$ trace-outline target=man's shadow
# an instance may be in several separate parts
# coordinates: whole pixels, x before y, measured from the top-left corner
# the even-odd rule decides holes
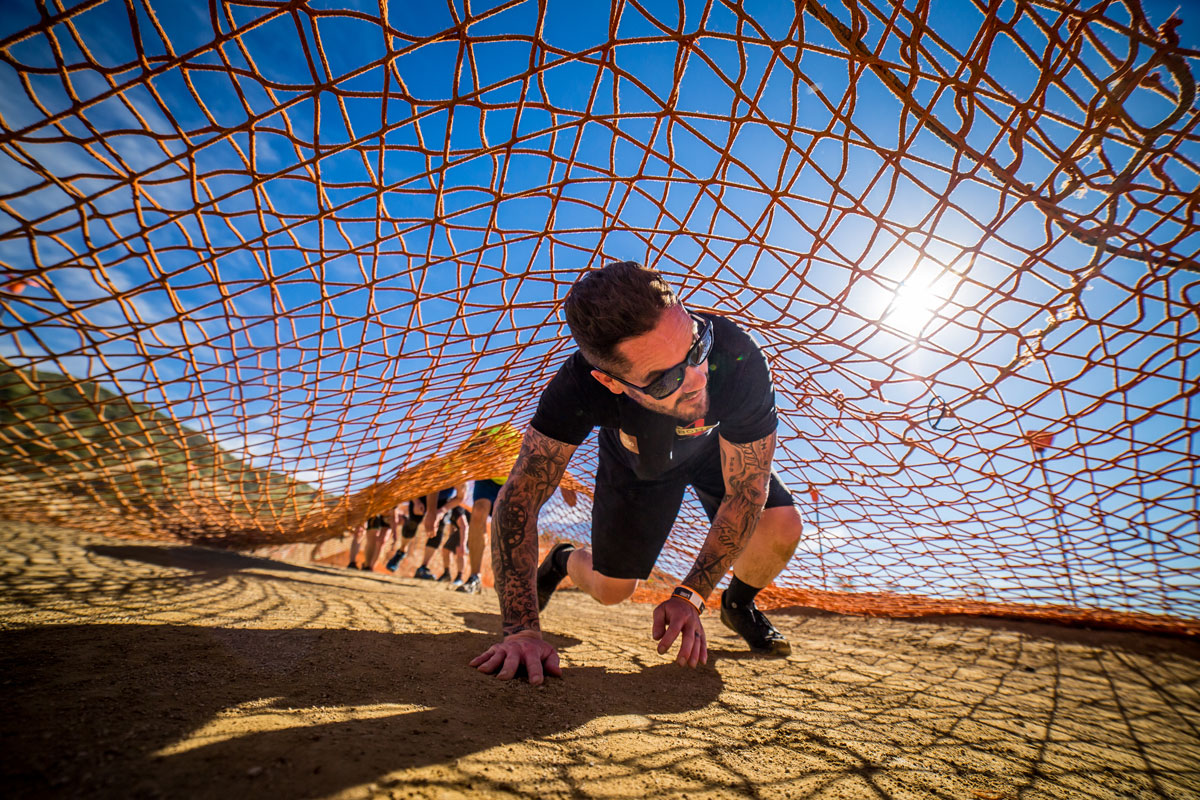
[[[540,688],[480,674],[466,663],[497,640],[494,635],[469,631],[439,634],[397,634],[329,629],[263,630],[177,626],[100,624],[59,626],[0,631],[0,674],[5,678],[8,714],[0,715],[0,744],[7,749],[0,775],[8,797],[86,794],[90,796],[238,796],[279,792],[302,784],[308,794],[323,796],[377,780],[391,771],[444,763],[506,743],[545,737],[608,715],[677,713],[704,707],[716,699],[723,685],[715,670],[685,670],[669,663],[633,673],[609,672],[601,667],[567,667],[564,680],[550,679]],[[219,724],[213,722],[225,709],[249,705]],[[577,642],[557,637],[551,640],[561,649]],[[206,727],[217,734],[191,737]]]

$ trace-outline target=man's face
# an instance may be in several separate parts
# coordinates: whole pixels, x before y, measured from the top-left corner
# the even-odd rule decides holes
[[[684,361],[696,339],[696,324],[680,304],[663,311],[654,328],[642,335],[625,340],[616,347],[617,353],[625,359],[629,366],[617,374],[629,382],[642,386],[649,384],[664,371]],[[707,387],[707,361],[687,368],[684,381],[677,391],[663,399],[657,400],[638,390],[624,385],[608,376],[593,369],[592,375],[614,393],[624,393],[647,409],[688,422],[701,418],[707,413],[709,402]]]

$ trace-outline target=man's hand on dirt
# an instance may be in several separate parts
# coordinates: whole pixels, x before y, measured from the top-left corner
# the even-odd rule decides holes
[[[699,664],[706,664],[708,655],[706,637],[698,612],[690,603],[680,597],[672,597],[656,607],[653,613],[653,637],[658,643],[658,652],[665,655],[678,636],[680,640],[680,647],[676,662],[682,666],[695,667]]]
[[[493,674],[501,680],[508,680],[516,676],[523,666],[531,685],[541,685],[546,674],[556,677],[562,677],[558,654],[553,646],[541,639],[540,633],[528,629],[509,636],[472,660],[469,664],[484,673]]]

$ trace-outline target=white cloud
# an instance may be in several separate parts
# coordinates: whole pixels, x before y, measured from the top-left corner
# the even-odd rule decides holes
[[[232,455],[265,458],[270,456],[274,450],[273,437],[265,434],[247,434],[221,437],[214,440],[215,444]]]
[[[837,548],[840,543],[849,541],[853,538],[851,532],[843,525],[834,525],[827,527],[818,527],[806,524],[804,536],[799,543],[796,549],[815,554],[820,554]]]

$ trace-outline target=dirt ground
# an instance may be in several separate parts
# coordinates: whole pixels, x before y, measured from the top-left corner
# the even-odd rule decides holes
[[[495,639],[499,624],[495,595],[467,596],[424,582],[327,566],[290,564],[208,549],[109,539],[69,530],[0,522],[0,686],[0,795],[7,798],[82,797],[147,798],[335,797],[950,798],[976,800],[1200,798],[1200,643],[1178,639],[983,620],[897,621],[795,611],[772,615],[795,649],[786,661],[754,657],[714,619],[706,618],[712,651],[709,667],[686,671],[656,653],[649,635],[650,606],[629,604],[606,609],[572,590],[555,596],[543,624],[563,657],[565,677],[537,688],[480,675],[466,663]]]

